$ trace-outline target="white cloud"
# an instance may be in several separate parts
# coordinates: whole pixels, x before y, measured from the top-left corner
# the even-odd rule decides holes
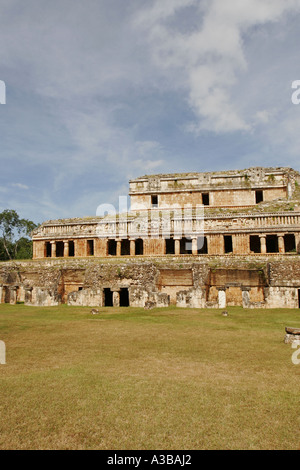
[[[272,111],[268,110],[259,110],[261,111],[257,111],[254,117],[255,122],[258,124],[267,124],[270,120],[273,114]]]
[[[11,183],[11,186],[15,187],[19,189],[25,190],[29,190],[29,186],[19,183]]]
[[[0,59],[3,77],[7,85],[7,105],[1,108],[0,125],[3,164],[1,185],[13,194],[6,201],[26,209],[26,218],[32,218],[28,211],[43,213],[48,217],[93,213],[100,197],[113,198],[127,189],[127,179],[153,171],[171,172],[186,169],[201,171],[201,165],[212,170],[217,166],[221,169],[227,155],[226,167],[258,163],[272,165],[279,148],[284,162],[295,162],[300,149],[297,129],[299,109],[292,108],[290,84],[298,77],[299,36],[298,25],[293,24],[293,16],[300,12],[300,0],[133,0],[129,2],[104,0],[54,0],[50,2],[2,0],[0,23]],[[16,181],[11,187],[7,181]]]
[[[195,113],[196,121],[188,127],[196,132],[204,129],[219,133],[237,131],[251,131],[251,122],[254,118],[248,115],[236,101],[234,96],[235,86],[245,78],[245,74],[250,65],[245,56],[244,36],[250,32],[252,28],[278,21],[282,21],[286,13],[300,11],[300,0],[288,0],[284,2],[280,0],[240,0],[236,2],[229,0],[214,0],[207,2],[177,0],[172,9],[172,2],[166,2],[166,6],[162,9],[161,2],[156,1],[153,6],[146,11],[137,15],[136,25],[148,28],[148,36],[152,49],[152,57],[155,64],[173,77],[174,82],[187,92],[189,105]],[[187,5],[201,6],[201,18],[198,29],[186,34],[176,32],[165,20],[177,14],[180,22],[179,14]],[[256,110],[256,118],[261,119],[262,115]],[[147,24],[146,18],[150,18]]]

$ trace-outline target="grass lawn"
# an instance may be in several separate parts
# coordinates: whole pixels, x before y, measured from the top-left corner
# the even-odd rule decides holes
[[[228,308],[229,316],[223,317],[220,310],[205,310],[172,308],[148,310],[128,308],[100,308],[100,315],[90,315],[91,308],[64,306],[45,308],[0,304],[0,339],[6,342],[6,365],[0,365],[0,449],[151,449],[155,450],[230,449],[300,449],[300,365],[293,364],[291,358],[294,351],[291,346],[283,343],[285,326],[300,327],[300,310],[244,310],[238,307]]]

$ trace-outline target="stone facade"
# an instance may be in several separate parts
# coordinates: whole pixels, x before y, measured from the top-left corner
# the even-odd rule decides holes
[[[177,257],[163,257],[144,260],[124,258],[113,264],[107,259],[82,260],[78,259],[34,260],[30,262],[3,263],[0,272],[0,290],[2,302],[13,303],[24,301],[26,305],[54,306],[64,303],[71,305],[100,307],[119,306],[146,307],[150,305],[160,307],[175,305],[179,307],[204,308],[224,308],[228,306],[240,305],[246,308],[298,308],[300,300],[300,258],[295,254],[287,258],[265,256],[255,261],[251,256],[217,257],[200,258],[196,260],[191,256]]]
[[[204,173],[181,175],[164,175],[139,178],[130,182],[131,210],[125,213],[81,219],[68,219],[44,222],[33,234],[33,258],[58,257],[113,257],[142,256],[146,257],[172,255],[221,255],[228,254],[239,255],[300,252],[300,205],[299,198],[295,198],[300,180],[300,175],[292,169],[267,169],[257,168],[234,172]]]
[[[300,174],[289,168],[252,168],[239,171],[146,176],[130,181],[131,207],[129,211],[88,218],[47,221],[33,232],[33,260],[25,269],[22,264],[18,273],[8,262],[0,280],[0,301],[14,303],[19,300],[31,305],[57,305],[62,302],[72,305],[145,307],[175,305],[183,307],[205,308],[214,307],[223,309],[227,306],[240,305],[246,308],[271,308],[275,307],[298,308],[300,300]]]

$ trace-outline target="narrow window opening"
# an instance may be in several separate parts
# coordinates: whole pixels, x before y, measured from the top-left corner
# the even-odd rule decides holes
[[[232,253],[233,249],[232,240],[232,236],[230,235],[226,235],[228,236],[224,236],[224,249],[225,253]]]
[[[298,289],[298,308],[300,308],[300,289]]]
[[[209,204],[209,193],[203,193],[202,196],[202,204],[208,206]]]
[[[45,251],[46,257],[51,257],[51,244],[50,242],[46,242]]]
[[[261,190],[256,190],[255,192],[256,200],[256,204],[261,203],[259,202],[263,202],[263,191]]]
[[[75,250],[74,241],[69,241],[69,255],[70,257],[74,257],[75,255]]]
[[[153,208],[158,207],[158,196],[156,195],[152,195],[151,198],[151,204]]]

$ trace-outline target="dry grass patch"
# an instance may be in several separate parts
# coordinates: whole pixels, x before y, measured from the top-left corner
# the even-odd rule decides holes
[[[285,325],[300,326],[300,315],[298,310],[246,310],[230,307],[228,317],[223,317],[219,310],[157,309],[147,313],[142,309],[122,308],[118,309],[102,308],[99,315],[91,316],[89,308],[70,307],[32,308],[21,305],[0,305],[0,339],[7,343],[7,364],[0,367],[0,449],[299,449],[299,404],[300,367],[291,363],[292,348],[283,343]]]

